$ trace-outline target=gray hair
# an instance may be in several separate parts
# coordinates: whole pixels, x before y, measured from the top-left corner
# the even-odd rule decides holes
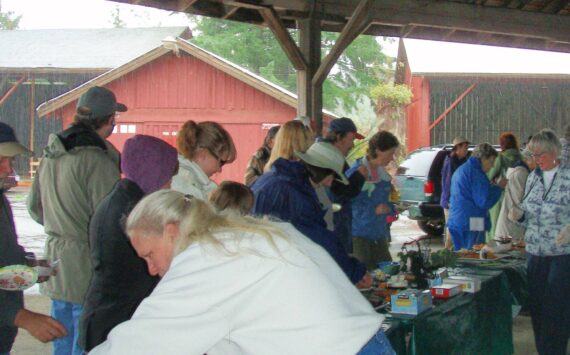
[[[497,157],[498,153],[492,145],[488,143],[481,143],[477,145],[473,151],[471,156],[480,159],[488,159],[492,157]]]
[[[535,134],[532,138],[528,144],[527,148],[534,153],[538,152],[536,151],[543,152],[552,153],[556,157],[560,157],[562,147],[559,139],[552,129],[543,129]]]
[[[528,161],[533,159],[531,151],[525,148],[521,152],[521,156],[524,161]]]
[[[177,240],[174,255],[177,255],[193,244],[211,245],[220,251],[233,254],[223,247],[223,243],[214,236],[214,232],[246,232],[255,233],[266,238],[270,245],[279,253],[278,249],[272,236],[286,237],[273,222],[255,219],[251,217],[241,216],[235,213],[217,214],[209,204],[197,198],[172,190],[163,189],[148,195],[139,202],[128,216],[126,223],[126,231],[130,239],[136,234],[144,238],[151,237],[162,237],[164,229],[168,224],[174,224],[178,226],[180,235]]]

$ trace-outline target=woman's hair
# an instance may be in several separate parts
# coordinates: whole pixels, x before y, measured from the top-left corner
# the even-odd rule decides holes
[[[484,159],[488,159],[492,157],[496,157],[498,156],[498,152],[494,149],[492,145],[488,143],[479,143],[474,149],[472,153],[472,156],[481,160]]]
[[[180,230],[173,255],[177,255],[193,244],[198,243],[205,246],[213,246],[216,250],[232,255],[237,253],[225,249],[222,243],[213,234],[219,232],[235,233],[238,239],[240,232],[254,233],[265,238],[274,249],[278,251],[274,238],[275,236],[287,238],[280,228],[272,222],[235,214],[217,214],[209,204],[197,198],[172,190],[159,190],[143,198],[135,207],[129,215],[126,222],[126,231],[130,239],[135,235],[143,238],[162,237],[164,229],[168,224],[176,224]],[[253,249],[248,252],[257,253]]]
[[[232,181],[223,181],[220,185],[209,194],[209,200],[218,211],[229,209],[236,211],[244,215],[248,214],[253,206],[254,202],[254,196],[252,190],[244,184]]]
[[[562,147],[559,139],[552,129],[543,129],[534,135],[528,144],[527,148],[534,153],[538,152],[546,152],[554,154],[556,157],[560,157],[562,149]]]
[[[276,136],[280,128],[280,126],[272,126],[268,131],[264,140],[263,146],[269,148],[269,144]]]
[[[217,158],[223,159],[227,163],[233,162],[236,158],[236,149],[233,141],[229,133],[218,123],[209,121],[197,123],[194,121],[190,120],[184,123],[177,136],[177,146],[179,153],[189,160],[192,160],[195,156],[197,149],[202,148],[207,150]]]
[[[289,160],[298,160],[295,154],[295,151],[305,152],[314,141],[314,138],[310,130],[305,127],[301,121],[288,121],[280,128],[275,138],[274,145],[269,159],[265,167],[265,171],[269,171],[274,161],[279,158],[283,158]]]
[[[377,156],[376,150],[379,150],[383,152],[399,146],[399,141],[396,136],[389,132],[384,130],[378,132],[371,137],[369,141],[367,157],[374,160]]]
[[[503,151],[509,149],[519,149],[517,138],[510,132],[506,132],[501,134],[499,138],[499,142],[500,146]]]
[[[79,124],[84,125],[94,130],[98,130],[99,129],[106,124],[113,118],[114,114],[109,115],[102,117],[93,117],[91,109],[85,106],[81,106],[77,108],[74,118],[74,122],[71,124],[75,125]]]

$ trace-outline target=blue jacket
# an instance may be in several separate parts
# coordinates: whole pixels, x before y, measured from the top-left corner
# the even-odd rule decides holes
[[[456,170],[466,161],[466,158],[459,159],[455,154],[450,154],[445,158],[443,166],[441,175],[442,187],[440,200],[440,204],[444,209],[449,209],[449,204],[451,192],[451,179]]]
[[[333,233],[326,228],[326,223],[324,219],[324,211],[311,184],[308,173],[302,163],[279,158],[274,162],[271,170],[258,178],[251,187],[255,195],[253,213],[257,215],[271,215],[290,223],[302,233],[324,248],[337,263],[353,283],[360,281],[366,272],[366,267],[356,259],[348,255],[343,246]]]
[[[470,217],[480,217],[484,218],[484,222],[485,230],[489,230],[491,226],[488,210],[497,202],[500,197],[502,192],[501,188],[491,183],[482,168],[480,159],[472,157],[470,157],[467,162],[460,166],[452,177],[451,188],[450,215],[448,223],[448,227],[455,230],[470,231]]]
[[[383,214],[377,215],[375,212],[376,207],[381,204],[388,204],[391,208],[393,214],[395,212],[393,205],[389,203],[389,198],[391,190],[391,180],[380,180],[377,182],[366,181],[362,187],[361,191],[352,201],[352,235],[373,240],[381,240],[387,238],[388,234],[387,223],[387,218],[388,214]],[[365,157],[356,161],[347,173],[350,176],[357,172],[359,166],[368,163]]]

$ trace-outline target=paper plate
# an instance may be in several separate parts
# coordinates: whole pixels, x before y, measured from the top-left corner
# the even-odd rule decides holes
[[[22,265],[13,265],[0,268],[0,289],[4,290],[13,291],[21,291],[29,288],[35,284],[38,278],[38,274],[34,268],[28,266]]]

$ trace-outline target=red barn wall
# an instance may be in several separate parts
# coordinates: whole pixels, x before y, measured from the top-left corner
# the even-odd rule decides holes
[[[120,151],[126,140],[136,134],[148,134],[161,138],[175,146],[176,133],[185,121],[214,121],[223,125],[231,135],[237,147],[237,160],[224,167],[222,173],[212,176],[215,181],[231,180],[243,182],[243,175],[250,156],[262,143],[270,124],[281,124],[296,117],[296,109],[246,84],[202,61],[188,55],[178,57],[173,54],[167,54],[113,81],[105,86],[115,93],[118,100],[128,106],[128,112],[121,113],[114,132],[109,139]],[[76,101],[65,106],[61,112],[64,118],[64,127],[72,122]]]
[[[407,151],[410,152],[421,147],[430,145],[430,138],[431,132],[429,128],[430,93],[429,79],[419,76],[411,76],[407,82],[412,92],[412,103],[407,108],[406,129],[407,141],[406,139]]]

